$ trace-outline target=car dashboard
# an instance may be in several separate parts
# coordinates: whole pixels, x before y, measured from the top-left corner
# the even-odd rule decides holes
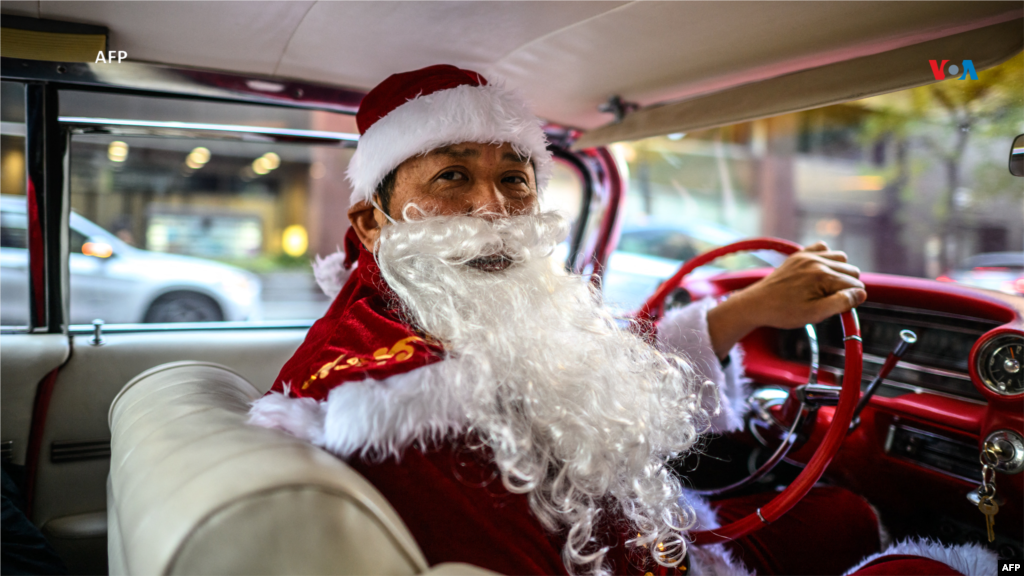
[[[913,278],[865,273],[861,277],[867,288],[868,300],[857,308],[864,347],[863,389],[874,377],[897,342],[901,330],[910,329],[919,337],[884,381],[825,473],[825,479],[863,495],[881,511],[883,521],[896,536],[925,535],[956,542],[986,541],[984,517],[966,496],[981,485],[980,449],[987,437],[1001,430],[1024,432],[1024,372],[1019,368],[1024,345],[1024,297]],[[791,388],[807,383],[810,371],[810,345],[805,330],[761,328],[743,339],[745,372],[755,387],[773,386]],[[1021,558],[1024,527],[1024,474],[996,473],[997,493],[1001,500],[994,547],[1003,558]],[[841,385],[844,371],[843,333],[837,316],[816,325],[820,351],[820,382]],[[767,269],[729,273],[685,283],[692,298],[722,297],[765,276]],[[822,407],[809,441],[789,456],[789,461],[799,466],[811,457],[831,421],[833,408]]]

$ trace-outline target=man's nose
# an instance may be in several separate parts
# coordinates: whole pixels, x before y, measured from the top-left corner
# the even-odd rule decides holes
[[[494,183],[484,180],[480,180],[473,187],[468,196],[467,212],[490,220],[510,216],[507,199]]]

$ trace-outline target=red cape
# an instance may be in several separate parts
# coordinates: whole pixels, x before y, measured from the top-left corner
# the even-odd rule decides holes
[[[346,267],[350,267],[357,256],[357,266],[325,315],[312,326],[302,344],[283,367],[270,392],[284,392],[287,386],[290,397],[309,398],[323,402],[332,389],[346,382],[370,379],[381,380],[442,360],[442,348],[402,320],[398,311],[392,304],[396,299],[382,279],[373,255],[366,250],[350,228],[345,240]]]

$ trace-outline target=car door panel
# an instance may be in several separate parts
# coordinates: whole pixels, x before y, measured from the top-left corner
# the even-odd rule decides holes
[[[147,369],[172,361],[191,360],[215,362],[234,369],[264,392],[270,388],[280,369],[305,337],[307,328],[289,329],[241,330],[160,330],[149,332],[103,334],[103,345],[90,345],[91,336],[74,336],[72,356],[58,374],[49,408],[35,488],[35,504],[32,517],[62,555],[69,560],[73,572],[96,572],[105,568],[105,523],[106,499],[106,482],[110,464],[107,413],[112,400],[129,380]],[[5,396],[5,431],[7,425]]]
[[[19,466],[26,463],[26,451],[31,430],[33,408],[38,387],[46,375],[63,364],[68,358],[70,351],[68,337],[61,334],[0,334],[0,348],[3,354],[0,366],[0,410],[2,417],[0,424],[0,436],[5,444],[11,442],[11,461]]]

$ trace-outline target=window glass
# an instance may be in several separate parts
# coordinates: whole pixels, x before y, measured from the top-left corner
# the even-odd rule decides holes
[[[567,221],[570,225],[570,230],[566,239],[555,250],[554,257],[562,261],[567,260],[569,249],[569,243],[574,236],[580,223],[583,194],[583,182],[577,171],[566,162],[556,159],[550,180],[546,189],[540,198],[541,209],[545,211],[558,211]]]
[[[1019,55],[996,67],[978,72],[978,80],[949,79],[939,83],[849,103],[688,134],[677,134],[612,145],[613,152],[629,167],[629,185],[622,236],[605,275],[605,299],[623,310],[634,310],[687,259],[710,248],[750,237],[777,236],[807,245],[819,240],[845,252],[861,270],[937,279],[1015,293],[1024,292],[1024,205],[1021,181],[1008,174],[1007,159],[1012,139],[1024,130],[1024,55]],[[697,274],[711,274],[726,269],[774,264],[779,257],[760,253],[719,261]]]
[[[116,323],[312,320],[323,315],[330,303],[313,278],[311,262],[317,254],[326,256],[342,247],[348,226],[347,211],[350,191],[343,175],[352,151],[338,147],[249,141],[192,139],[185,130],[180,137],[131,137],[89,134],[72,136],[69,178],[72,213],[70,221],[70,323],[83,325],[95,319]],[[353,133],[355,124],[351,117],[331,113],[258,106],[220,104],[68,91],[61,93],[61,116],[229,124]]]
[[[0,216],[0,305],[0,325],[9,326],[26,325],[28,320],[27,235],[25,209],[25,116],[24,87],[23,83],[3,81],[0,85],[0,208],[2,212]]]

